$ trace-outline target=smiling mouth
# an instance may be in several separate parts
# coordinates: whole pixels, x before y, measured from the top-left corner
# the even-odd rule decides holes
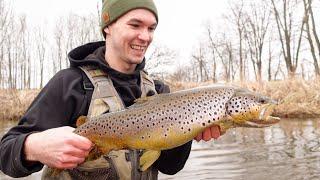
[[[148,47],[147,46],[133,45],[130,46],[130,47],[135,50],[142,51],[140,52],[146,51],[144,50]]]

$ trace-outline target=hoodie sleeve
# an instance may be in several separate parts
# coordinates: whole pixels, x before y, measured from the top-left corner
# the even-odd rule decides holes
[[[175,148],[167,150],[161,151],[161,154],[158,160],[156,161],[155,166],[162,173],[171,175],[175,174],[181,170],[182,170],[189,156],[191,150],[192,142],[193,141],[190,141],[185,144]],[[154,80],[157,93],[161,94],[162,93],[169,93],[171,88],[160,81],[156,80]]]
[[[83,105],[84,97],[83,92],[79,91],[81,88],[82,76],[78,74],[77,70],[72,70],[69,69],[58,72],[41,91],[32,103],[24,115],[16,126],[12,128],[2,137],[0,145],[0,168],[2,172],[12,177],[24,177],[41,170],[43,166],[40,162],[32,163],[25,162],[24,151],[24,143],[27,136],[32,133],[46,130],[52,128],[64,126],[72,126],[78,114],[73,112],[79,112]]]

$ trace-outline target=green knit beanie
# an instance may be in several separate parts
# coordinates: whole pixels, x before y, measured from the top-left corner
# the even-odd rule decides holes
[[[106,35],[104,31],[104,28],[116,20],[123,15],[131,10],[139,8],[143,8],[148,10],[152,12],[155,16],[157,21],[158,21],[158,15],[156,7],[153,1],[154,0],[103,0],[102,10],[101,17],[101,25],[100,25],[103,36],[106,37]]]

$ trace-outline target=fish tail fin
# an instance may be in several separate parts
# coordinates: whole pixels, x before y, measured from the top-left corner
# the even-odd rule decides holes
[[[161,153],[161,151],[151,150],[146,150],[142,155],[140,158],[140,167],[141,171],[144,171],[148,169],[159,157]]]

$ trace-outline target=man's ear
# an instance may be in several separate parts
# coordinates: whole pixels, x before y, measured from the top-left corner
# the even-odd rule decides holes
[[[110,34],[110,31],[108,26],[104,28],[104,32],[107,34]]]

